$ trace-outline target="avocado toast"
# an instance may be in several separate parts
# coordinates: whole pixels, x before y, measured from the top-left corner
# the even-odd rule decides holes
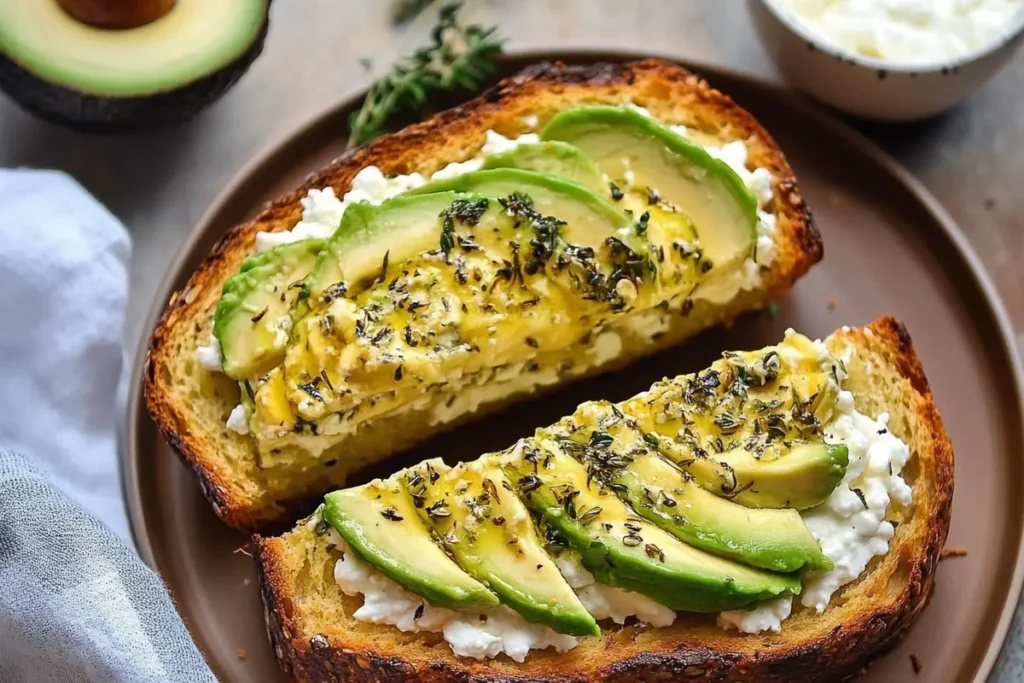
[[[655,681],[835,681],[850,677],[886,650],[919,615],[931,594],[936,563],[948,530],[953,484],[953,453],[906,329],[893,318],[880,318],[864,328],[842,328],[820,344],[790,333],[781,344],[755,353],[730,354],[702,373],[666,380],[620,405],[593,402],[505,452],[451,468],[432,460],[381,481],[329,495],[323,508],[283,537],[255,539],[269,630],[278,658],[295,681]],[[498,601],[436,608],[418,585],[415,565],[412,582],[392,584],[385,551],[368,549],[353,531],[395,540],[408,536],[405,517],[385,506],[350,524],[354,497],[370,501],[388,487],[407,491],[411,505],[402,511],[429,537],[475,586],[485,586]],[[518,595],[534,595],[533,607],[562,606],[566,614],[537,615],[505,597],[510,590],[478,563],[464,560],[482,543],[492,544],[512,533],[502,529],[515,516],[513,498],[522,502],[540,544],[528,543],[527,557],[549,580],[533,582],[525,566],[512,573],[509,561],[493,563],[513,576]],[[694,461],[723,462],[736,445],[766,466],[785,463],[798,447],[813,448],[785,475],[758,473],[744,490],[769,498],[738,503],[739,480],[694,471]],[[697,489],[750,513],[747,522],[716,514],[721,527],[699,547],[667,510],[701,527],[700,503],[682,504]],[[803,487],[801,503],[826,502],[796,511],[777,496],[781,491]],[[596,637],[563,587],[570,586],[601,628]],[[394,587],[389,609],[363,602],[385,584]],[[755,518],[766,513],[798,515],[787,524],[758,525]],[[650,485],[655,476],[675,478],[671,488]],[[698,604],[672,604],[675,595],[701,599]],[[396,613],[403,598],[409,602],[406,620]],[[552,561],[563,575],[561,584],[549,571]],[[502,641],[495,647],[479,631]],[[478,521],[466,532],[467,514]],[[660,468],[643,465],[654,456]]]
[[[253,529],[285,521],[312,498],[344,484],[348,474],[472,418],[571,380],[620,367],[641,356],[681,343],[698,332],[769,304],[822,257],[822,247],[792,173],[772,139],[744,110],[677,65],[650,60],[638,63],[579,67],[541,64],[503,82],[477,99],[357,149],[310,178],[301,189],[276,201],[252,221],[232,229],[172,302],[151,338],[145,384],[148,407],[162,433],[193,469],[218,516],[237,529]]]

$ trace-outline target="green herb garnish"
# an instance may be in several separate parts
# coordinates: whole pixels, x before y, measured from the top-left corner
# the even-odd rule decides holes
[[[496,36],[496,27],[486,28],[476,25],[463,25],[458,21],[459,1],[444,6],[440,11],[438,21],[431,33],[431,44],[415,51],[412,56],[398,61],[387,74],[372,84],[361,109],[353,114],[349,121],[351,144],[362,144],[384,133],[389,122],[399,113],[419,110],[426,102],[432,90],[460,90],[479,91],[485,78],[497,70],[496,56],[501,52],[503,41]],[[422,9],[422,3],[408,2],[412,9]]]

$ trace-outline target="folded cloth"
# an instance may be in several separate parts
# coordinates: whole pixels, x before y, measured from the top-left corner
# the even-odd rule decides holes
[[[123,341],[130,249],[127,232],[116,218],[67,175],[53,171],[0,169],[0,406],[0,446],[33,455],[62,489],[105,523],[123,539],[131,543],[119,484],[116,447],[119,410],[115,399],[123,365]]]
[[[46,475],[25,456],[0,450],[0,680],[4,683],[157,683],[195,683],[216,681],[181,621],[159,577],[141,562],[136,553],[47,479]]]
[[[126,229],[79,185],[61,172],[0,169],[0,452],[0,683],[63,683],[194,682],[215,680],[178,616],[163,583],[122,540],[131,543],[119,483],[115,440],[121,413],[117,389],[124,365],[123,336],[130,248]],[[31,457],[6,452],[9,447]]]

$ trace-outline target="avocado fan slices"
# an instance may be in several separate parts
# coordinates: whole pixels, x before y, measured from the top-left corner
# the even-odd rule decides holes
[[[600,583],[642,593],[678,611],[713,612],[733,609],[775,596],[800,593],[799,570],[832,568],[794,508],[750,507],[671,461],[662,443],[670,440],[662,434],[641,429],[641,423],[666,424],[659,414],[677,413],[690,424],[710,425],[705,438],[716,441],[733,426],[720,427],[721,416],[741,405],[746,420],[788,415],[786,438],[774,434],[759,441],[765,465],[797,458],[786,478],[770,478],[748,489],[777,499],[805,478],[823,486],[814,469],[841,468],[833,459],[806,460],[800,454],[811,449],[842,451],[845,447],[796,438],[821,436],[821,426],[812,429],[802,411],[814,401],[773,398],[814,387],[834,402],[838,383],[837,364],[814,355],[807,339],[791,334],[781,345],[753,353],[727,356],[707,371],[662,382],[643,394],[617,405],[604,402],[585,403],[572,416],[503,452],[450,468],[431,460],[407,471],[402,478],[419,518],[414,528],[432,539],[465,573],[489,588],[500,600],[526,618],[565,633],[584,634],[592,626],[547,555],[564,547],[576,553]],[[685,392],[697,380],[707,385],[708,372],[717,372],[719,381],[703,399]],[[832,406],[817,404],[826,420]],[[738,380],[750,383],[743,392],[732,384]],[[770,372],[763,377],[765,357]]]

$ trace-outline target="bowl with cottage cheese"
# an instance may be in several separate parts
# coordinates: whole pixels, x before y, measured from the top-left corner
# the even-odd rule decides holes
[[[946,111],[968,97],[1012,58],[1024,34],[1024,0],[749,0],[754,23],[766,49],[786,79],[798,89],[823,102],[855,116],[882,121],[907,121],[929,117]]]

